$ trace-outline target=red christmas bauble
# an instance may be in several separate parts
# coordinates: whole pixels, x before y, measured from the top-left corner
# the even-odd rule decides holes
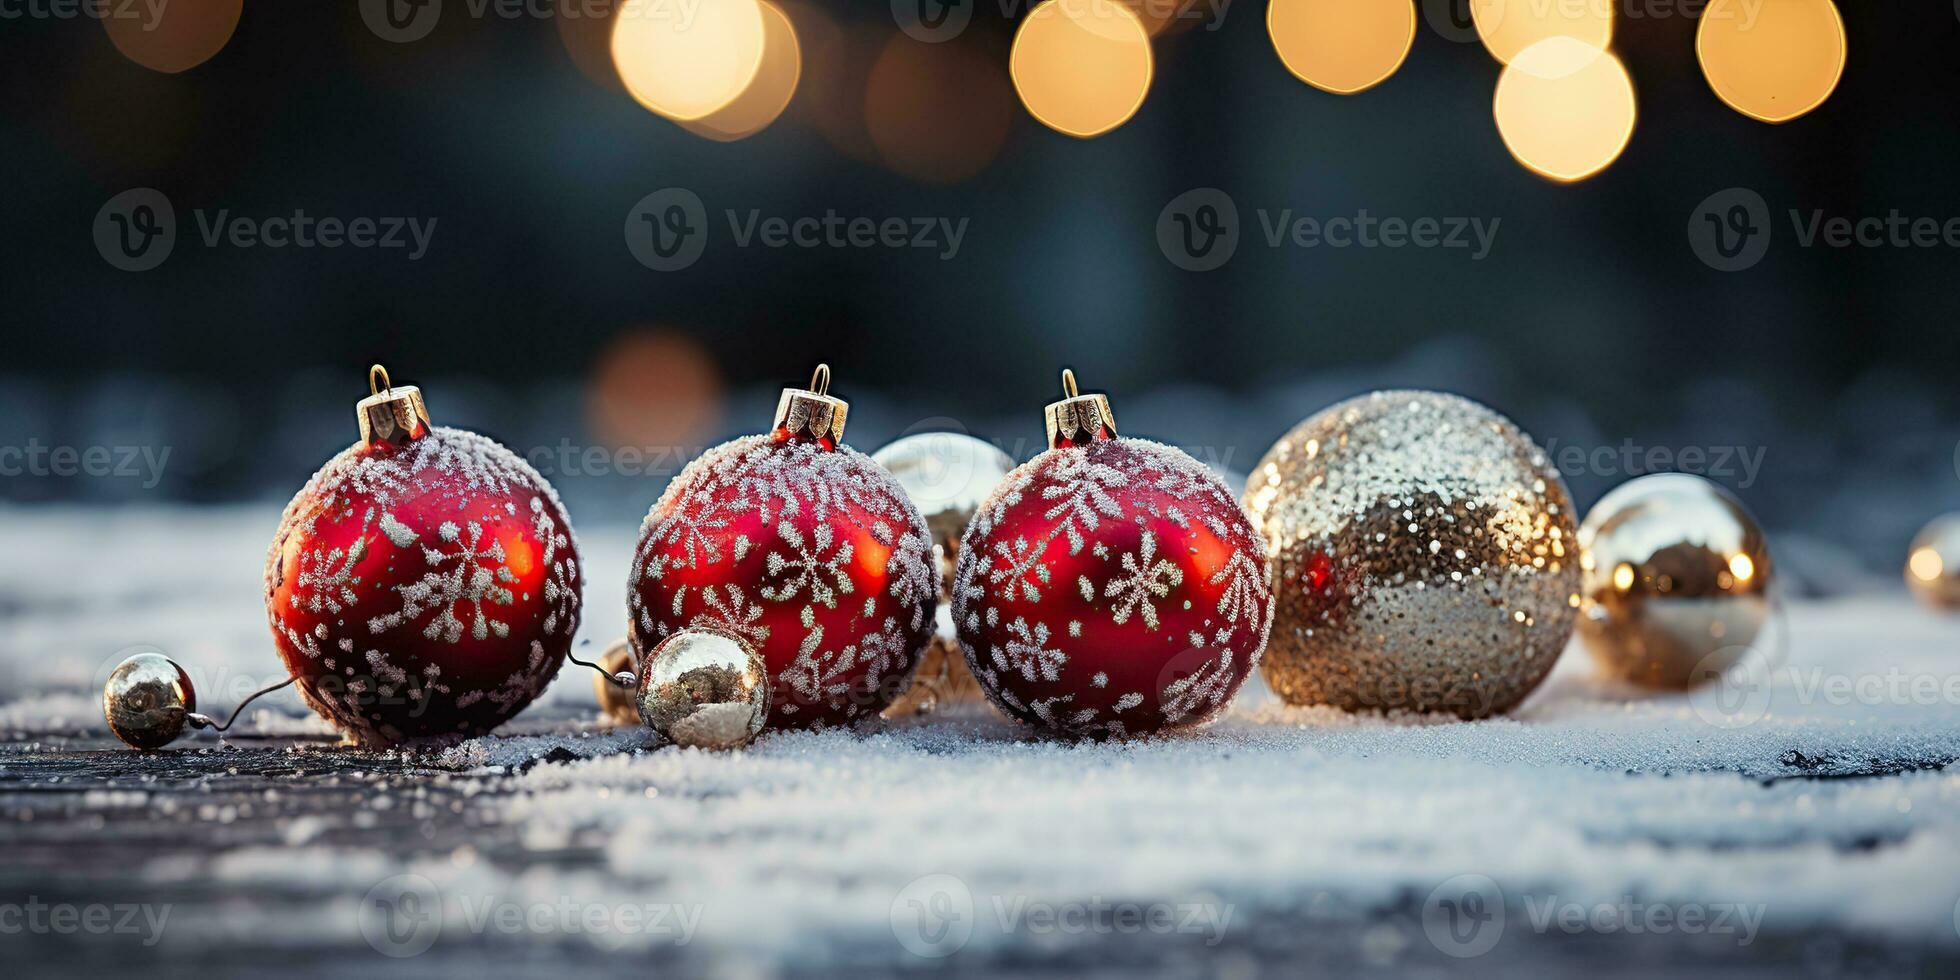
[[[553,489],[531,466],[493,440],[467,431],[429,427],[418,392],[404,385],[362,402],[363,440],[326,463],[288,505],[268,555],[265,583],[268,616],[278,648],[306,703],[358,743],[389,746],[413,738],[486,732],[515,715],[544,690],[560,668],[579,623],[582,581],[571,525]]]
[[[739,635],[763,655],[772,681],[770,728],[824,728],[876,715],[906,690],[931,635],[938,594],[930,537],[917,509],[889,473],[867,457],[840,444],[845,403],[813,392],[786,390],[772,433],[734,440],[709,450],[680,473],[646,517],[629,580],[629,635],[644,664],[649,650],[678,629],[701,626]]]
[[[970,667],[991,700],[1005,712],[1037,727],[1068,735],[1127,736],[1201,724],[1223,710],[1258,663],[1270,629],[1273,604],[1267,581],[1264,545],[1233,495],[1216,475],[1178,448],[1117,436],[1104,398],[1090,394],[1050,405],[1050,450],[1012,471],[975,515],[962,542],[953,596],[953,618]]]

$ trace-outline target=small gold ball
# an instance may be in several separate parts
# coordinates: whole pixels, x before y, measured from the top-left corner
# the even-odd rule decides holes
[[[639,716],[646,725],[676,745],[714,749],[737,749],[750,743],[763,727],[769,714],[771,692],[766,663],[753,647],[733,635],[702,629],[682,629],[669,636],[650,651],[642,667],[636,697]]]
[[[623,724],[636,725],[641,721],[633,691],[618,684],[614,679],[622,672],[637,672],[638,668],[630,641],[626,637],[613,642],[595,661],[606,671],[603,676],[595,674],[593,680],[596,699],[601,710],[611,718]]]
[[[1905,573],[1906,580],[1913,593],[1924,603],[1938,609],[1960,609],[1960,513],[1952,513],[1933,519],[1915,537],[1909,549]]]
[[[139,653],[124,660],[110,675],[104,689],[105,716],[111,730],[120,740],[133,747],[145,750],[160,748],[176,739],[185,728],[189,714],[196,710],[196,697],[190,678],[181,667],[169,658],[157,653]]]
[[[1764,534],[1742,503],[1718,485],[1695,475],[1668,473],[1639,477],[1611,491],[1594,506],[1577,532],[1584,574],[1579,634],[1595,661],[1612,675],[1650,688],[1680,690],[1714,679],[1745,656],[1769,616],[1772,568]]]

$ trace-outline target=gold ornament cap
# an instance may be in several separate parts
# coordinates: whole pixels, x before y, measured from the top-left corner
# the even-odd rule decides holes
[[[1066,398],[1047,405],[1044,412],[1049,448],[1085,445],[1092,442],[1115,438],[1117,434],[1112,411],[1106,396],[1100,393],[1080,394],[1072,369],[1064,369],[1061,377]]]
[[[831,374],[827,364],[818,364],[807,389],[786,388],[782,392],[775,415],[774,430],[779,439],[810,438],[832,449],[842,441],[848,410],[848,402],[827,395]]]
[[[369,370],[370,396],[357,403],[357,415],[362,443],[366,445],[381,443],[403,445],[426,434],[432,425],[419,388],[415,386],[392,386],[386,368],[375,363]]]

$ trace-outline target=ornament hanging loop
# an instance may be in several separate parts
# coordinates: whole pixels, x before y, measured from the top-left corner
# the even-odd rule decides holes
[[[591,669],[608,682],[618,687],[629,690],[636,688],[638,684],[638,675],[633,670],[622,670],[614,673],[599,664],[582,660],[568,652],[565,658],[571,663]]]
[[[378,362],[370,366],[368,374],[371,395],[379,395],[385,392],[392,393],[393,389],[390,377],[385,367]]]
[[[831,378],[831,371],[827,363],[819,363],[812,375],[808,390],[819,395],[827,395]]]
[[[1095,393],[1081,394],[1073,370],[1065,367],[1062,372],[1063,399],[1049,404],[1044,413],[1049,448],[1062,448],[1115,438],[1117,434],[1112,412],[1106,396]]]
[[[295,683],[297,678],[289,677],[285,681],[260,689],[243,700],[223,724],[218,724],[212,717],[192,711],[186,715],[186,723],[193,729],[210,729],[220,733],[228,732],[247,706],[262,696],[276,692]]]

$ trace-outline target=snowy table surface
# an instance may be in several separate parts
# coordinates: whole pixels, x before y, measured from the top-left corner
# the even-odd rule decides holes
[[[266,635],[257,576],[277,511],[253,508],[148,511],[0,510],[0,535],[20,557],[0,568],[0,945],[11,976],[105,967],[225,975],[267,967],[305,974],[445,975],[477,968],[514,976],[582,972],[744,975],[1026,970],[1073,975],[1158,972],[1246,975],[1268,968],[1364,973],[1622,975],[1684,969],[1767,976],[1953,972],[1960,953],[1960,701],[1960,622],[1917,608],[1899,590],[1791,607],[1785,647],[1740,701],[1636,695],[1595,675],[1577,647],[1515,716],[1477,723],[1361,716],[1281,706],[1254,680],[1228,718],[1198,733],[1127,745],[1042,741],[974,706],[855,733],[771,735],[743,754],[673,750],[597,719],[588,673],[568,666],[543,700],[501,733],[432,752],[366,753],[345,749],[287,693],[262,701],[225,740],[202,734],[155,756],[128,752],[108,738],[98,704],[102,678],[134,646],[158,647],[190,668],[207,711],[227,711],[245,691],[284,677]],[[583,529],[590,588],[581,650],[589,654],[622,631],[631,527]]]

